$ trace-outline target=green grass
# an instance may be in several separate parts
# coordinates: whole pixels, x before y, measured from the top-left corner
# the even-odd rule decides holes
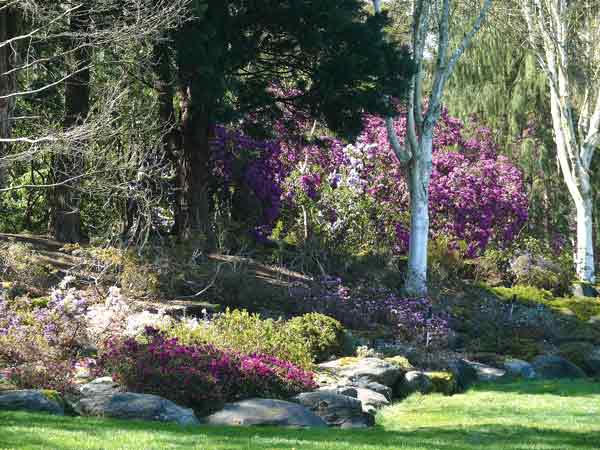
[[[395,449],[426,450],[535,450],[600,449],[600,383],[577,381],[546,382],[539,381],[526,383],[481,385],[463,395],[445,397],[440,395],[414,396],[381,412],[378,417],[378,426],[371,430],[300,430],[296,429],[203,427],[188,429],[153,423],[128,422],[97,419],[67,418],[17,412],[0,412],[0,449],[32,449],[99,450],[128,449],[135,450],[164,449],[239,450],[243,449],[352,450]]]

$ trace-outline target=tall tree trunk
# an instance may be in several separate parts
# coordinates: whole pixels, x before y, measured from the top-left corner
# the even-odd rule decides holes
[[[420,147],[412,161],[409,171],[409,184],[411,207],[411,216],[410,239],[408,262],[408,271],[405,286],[406,293],[411,296],[423,296],[427,294],[428,245],[429,237],[429,184],[432,168],[432,134],[423,135],[419,143]]]
[[[79,182],[77,178],[83,174],[84,162],[79,149],[70,147],[64,154],[59,154],[55,156],[53,171],[55,187],[53,193],[53,206],[51,226],[55,239],[62,242],[80,242],[82,238],[80,206],[80,195],[78,191]],[[63,125],[65,130],[82,124],[89,113],[90,101],[90,71],[88,67],[91,61],[90,51],[88,47],[84,47],[74,50],[71,70],[75,73],[65,83],[65,115]],[[89,13],[86,9],[82,8],[71,17],[70,26],[70,31],[74,36],[72,40],[73,49],[81,44],[81,34],[87,32],[90,20]]]
[[[208,108],[203,105],[194,104],[191,83],[181,86],[179,91],[181,116],[180,120],[181,136],[181,149],[177,171],[177,186],[178,196],[176,204],[176,233],[180,239],[189,239],[193,237],[204,239],[209,247],[212,240],[212,234],[210,225],[209,184],[210,180],[209,165],[211,146],[212,128],[209,118]]]
[[[0,96],[7,95],[14,91],[16,84],[16,78],[14,74],[5,74],[13,68],[16,57],[14,46],[10,45],[6,45],[0,48]],[[17,11],[11,8],[5,8],[0,11],[0,44],[17,35],[19,26],[19,19]],[[13,99],[0,99],[0,138],[7,139],[10,137],[12,126],[10,116],[15,103]],[[4,187],[6,183],[6,171],[3,165],[0,163],[0,188]],[[0,158],[6,155],[9,147],[8,143],[0,142]]]
[[[593,200],[590,194],[583,201],[581,206],[577,208],[577,276],[582,280],[591,283],[595,283],[595,269],[594,252],[593,233],[594,229],[593,222]]]

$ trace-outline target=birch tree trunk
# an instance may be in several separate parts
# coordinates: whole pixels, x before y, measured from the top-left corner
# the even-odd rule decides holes
[[[464,36],[455,50],[450,54],[450,20],[452,0],[413,0],[412,51],[416,70],[410,81],[409,96],[407,110],[407,134],[403,145],[395,134],[392,118],[386,118],[389,141],[400,163],[407,166],[411,204],[411,219],[408,266],[404,289],[407,295],[413,297],[427,296],[428,243],[429,239],[429,186],[432,167],[433,133],[440,115],[442,99],[446,83],[463,53],[470,46],[475,35],[483,24],[492,5],[492,0],[484,0],[477,17],[470,31]],[[427,109],[423,111],[424,97],[422,83],[426,41],[434,33],[437,44],[436,64],[433,73],[433,86],[428,98]],[[376,14],[382,13],[381,0],[372,0]],[[430,22],[438,25],[437,30],[430,30]],[[436,21],[429,20],[432,16]]]
[[[598,9],[583,10],[577,21],[573,20],[573,8],[580,6],[564,0],[526,0],[521,3],[521,9],[527,25],[529,43],[536,53],[541,67],[547,77],[550,91],[552,117],[557,157],[565,183],[575,206],[576,218],[575,260],[577,276],[581,282],[592,284],[596,282],[593,237],[594,196],[591,180],[592,161],[596,150],[600,143],[600,81],[597,70],[600,60],[600,53],[597,47],[600,36],[600,18]],[[574,65],[580,69],[576,76],[572,71]],[[576,121],[576,105],[580,119]],[[578,88],[583,91],[583,95],[577,95]],[[578,98],[584,99],[574,106]],[[574,42],[581,43],[576,48]],[[589,65],[592,69],[586,70]]]

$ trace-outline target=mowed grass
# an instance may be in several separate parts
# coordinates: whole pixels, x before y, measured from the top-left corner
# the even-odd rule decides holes
[[[269,428],[232,428],[208,427],[184,428],[161,424],[97,419],[67,418],[19,412],[0,412],[0,449],[70,449],[74,450],[101,449],[130,449],[134,450],[167,449],[235,450],[239,449],[368,450],[380,449],[459,450],[483,449],[492,450],[547,450],[600,449],[600,383],[588,381],[535,382],[526,383],[483,385],[474,388],[465,394],[447,397],[437,395],[415,396],[385,409],[378,415],[378,426],[370,430],[317,430]]]

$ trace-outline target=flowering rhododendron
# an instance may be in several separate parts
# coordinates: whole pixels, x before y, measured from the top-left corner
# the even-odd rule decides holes
[[[312,373],[303,370],[290,363],[268,355],[245,355],[230,351],[218,349],[211,345],[183,345],[175,338],[166,338],[157,329],[147,328],[143,339],[128,338],[124,340],[117,337],[109,341],[105,351],[98,360],[97,372],[112,375],[114,379],[133,392],[156,394],[203,412],[218,407],[219,403],[253,397],[286,398],[303,391],[315,389],[316,385]]]
[[[263,223],[258,226],[264,236],[270,233],[278,216],[292,222],[310,209],[313,223],[319,230],[352,241],[348,236],[353,232],[366,241],[399,253],[408,251],[409,227],[409,195],[405,172],[389,145],[386,127],[383,118],[365,115],[364,130],[355,143],[349,144],[333,137],[322,137],[309,142],[300,138],[284,126],[291,120],[277,122],[274,127],[279,136],[277,141],[257,141],[220,128],[215,165],[225,181],[231,177],[233,160],[248,152],[258,153],[245,168],[245,181],[264,206]],[[499,153],[490,130],[473,122],[468,127],[460,120],[451,116],[444,110],[435,131],[433,145],[433,168],[430,187],[431,236],[444,235],[466,242],[468,255],[478,255],[492,242],[502,245],[512,242],[526,222],[528,204],[521,174],[518,168]],[[402,117],[394,121],[397,133],[402,141],[406,133],[406,119]],[[308,120],[300,118],[293,129],[307,132]]]

